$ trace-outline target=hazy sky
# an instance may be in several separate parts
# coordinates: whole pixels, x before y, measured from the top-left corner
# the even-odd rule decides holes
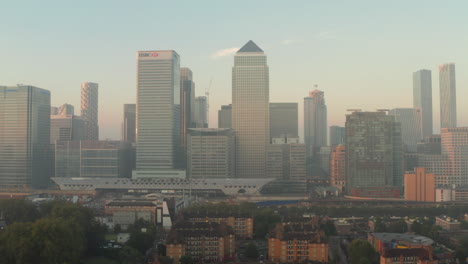
[[[468,125],[468,15],[468,1],[395,0],[389,1],[332,0],[278,1],[118,1],[114,0],[72,1],[26,1],[0,0],[1,19],[0,28],[0,85],[30,84],[52,91],[52,105],[59,105],[66,102],[74,105],[78,114],[80,106],[80,83],[87,81],[99,83],[99,119],[102,138],[119,139],[123,104],[135,102],[136,86],[136,50],[174,49],[181,55],[181,65],[191,68],[194,74],[197,95],[203,95],[212,78],[210,102],[210,127],[217,127],[217,111],[221,105],[231,102],[231,68],[233,64],[232,53],[252,38],[266,53],[270,70],[270,102],[299,102],[300,116],[302,121],[303,99],[316,83],[324,91],[329,113],[329,125],[343,125],[347,108],[359,108],[366,110],[412,106],[412,72],[425,68],[433,71],[434,124],[437,132],[439,125],[439,91],[438,64],[456,62],[459,125]]]

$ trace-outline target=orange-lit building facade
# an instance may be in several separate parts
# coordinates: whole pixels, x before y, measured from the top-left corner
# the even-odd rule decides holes
[[[333,150],[331,154],[331,169],[330,173],[331,177],[331,185],[336,187],[342,191],[343,191],[346,184],[346,178],[345,171],[346,163],[345,165],[346,159],[345,146],[340,144],[335,148]]]
[[[238,216],[230,215],[214,215],[209,218],[206,214],[200,215],[192,214],[188,214],[183,217],[187,221],[195,223],[206,222],[224,223],[233,228],[236,237],[242,239],[253,238],[254,232],[254,221],[252,217],[244,215],[236,215]]]
[[[418,201],[429,202],[435,202],[435,175],[432,173],[427,173],[425,168],[419,168],[415,168],[414,172],[408,172],[405,174],[404,187],[405,191],[404,192],[405,196],[404,196],[406,200]]]
[[[315,225],[308,223],[279,223],[268,239],[268,252],[269,260],[276,263],[285,263],[307,261],[328,262],[328,244],[324,232],[318,229]]]
[[[194,261],[198,263],[219,263],[234,259],[235,255],[235,236],[232,228],[223,223],[222,224],[212,223],[198,223],[180,222],[173,226],[167,238],[166,245],[166,256],[172,259],[174,264],[179,264],[181,256],[191,256]]]

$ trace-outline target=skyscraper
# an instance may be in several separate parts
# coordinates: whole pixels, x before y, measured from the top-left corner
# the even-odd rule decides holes
[[[50,143],[54,145],[56,141],[65,141],[84,140],[86,135],[85,131],[86,131],[85,123],[79,116],[71,115],[50,115]]]
[[[89,140],[99,140],[98,112],[98,83],[86,82],[81,84],[81,115],[82,119],[86,122],[86,138]]]
[[[269,69],[267,63],[267,58],[263,51],[254,42],[250,40],[234,55],[234,65],[232,69],[232,127],[236,132],[236,169],[237,177],[242,178],[261,178],[266,177],[265,173],[266,159],[266,147],[269,142]]]
[[[368,197],[389,197],[398,198],[403,182],[403,176],[400,123],[396,122],[393,116],[386,115],[386,112],[354,112],[346,116],[346,166],[345,170],[346,178],[346,187],[347,193],[353,196]]]
[[[175,170],[181,167],[180,148],[180,59],[178,54],[175,51],[167,50],[165,51],[141,51],[137,52],[137,104],[136,108],[137,132],[137,146],[136,167],[133,176],[137,178],[146,177],[184,177],[184,172]]]
[[[421,110],[418,108],[396,108],[389,111],[389,115],[394,116],[396,121],[401,124],[401,138],[407,152],[417,152],[417,147],[418,143],[423,139],[422,134],[422,121]]]
[[[346,148],[345,146],[340,144],[336,146],[333,150],[331,154],[330,169],[331,181],[331,185],[336,187],[341,191],[343,191],[346,185],[345,169],[346,161]]]
[[[298,137],[298,103],[270,103],[270,138],[287,137],[294,138]]]
[[[189,129],[187,139],[187,175],[191,178],[235,178],[235,134],[233,130],[228,128],[224,129],[206,128],[197,128],[195,129]]]
[[[329,134],[330,146],[332,149],[337,146],[341,144],[344,145],[345,143],[345,127],[335,126],[330,126],[329,129]]]
[[[232,104],[228,104],[230,105],[222,105],[220,110],[218,110],[218,128],[232,128]]]
[[[19,85],[18,86],[8,87],[4,86],[0,87],[0,188],[10,188],[31,186],[36,187],[46,187],[51,170],[50,165],[50,148],[49,144],[50,138],[50,91],[31,86]]]
[[[441,128],[452,128],[457,126],[457,117],[456,94],[455,63],[447,63],[439,66],[439,74],[440,96],[440,114]]]
[[[207,128],[208,126],[208,100],[206,96],[199,96],[195,98],[194,105],[194,119],[195,127],[200,128]]]
[[[309,93],[309,97],[304,97],[304,137],[307,150],[307,154],[310,158],[319,151],[320,147],[327,146],[327,108],[325,104],[324,93],[323,91],[315,90]]]
[[[423,69],[413,73],[413,107],[421,110],[422,128],[422,134],[423,138],[431,136],[433,133],[433,127],[432,92],[432,79],[430,70]]]
[[[57,115],[74,115],[74,106],[70,104],[65,103],[57,108]]]
[[[180,71],[181,98],[181,165],[185,168],[187,163],[186,159],[187,153],[187,141],[188,129],[195,127],[194,119],[195,107],[195,84],[193,81],[193,75],[192,71],[188,68],[181,68]]]
[[[122,141],[130,142],[131,143],[135,143],[136,141],[136,104],[124,104],[124,112],[122,128]]]

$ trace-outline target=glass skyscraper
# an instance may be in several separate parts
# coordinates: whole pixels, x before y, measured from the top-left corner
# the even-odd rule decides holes
[[[138,178],[145,177],[180,177],[186,174],[182,172],[173,170],[181,167],[180,148],[180,101],[181,97],[180,90],[180,57],[175,51],[167,50],[165,51],[137,51],[137,112],[136,116],[137,122],[137,145],[136,168],[133,176]]]
[[[218,128],[231,128],[232,126],[232,104],[228,104],[230,105],[222,105],[220,110],[218,110]]]
[[[439,74],[440,96],[440,116],[441,128],[453,128],[457,126],[457,116],[456,93],[455,65],[454,63],[447,63],[439,66]]]
[[[49,158],[51,153],[49,144],[50,140],[50,91],[31,86],[18,85],[13,87],[0,86],[0,188],[31,187],[46,187],[48,183],[48,179],[51,171]]]
[[[417,108],[396,108],[389,111],[389,115],[394,116],[396,121],[401,124],[401,134],[402,142],[405,147],[405,151],[410,152],[417,152],[417,144],[423,139],[422,132],[422,120],[421,109]]]
[[[314,90],[309,93],[309,97],[304,97],[304,137],[307,150],[307,155],[312,158],[318,151],[322,147],[327,146],[327,108],[325,103],[324,92],[318,90]]]
[[[270,140],[269,131],[269,69],[267,63],[267,58],[263,51],[253,41],[249,41],[234,55],[234,65],[232,69],[232,127],[236,132],[236,172],[238,178],[261,178],[268,177],[265,172],[266,166],[266,147]]]
[[[346,116],[346,189],[347,193],[353,196],[372,197],[399,197],[399,191],[403,183],[403,176],[400,123],[395,121],[395,117],[387,115],[385,112],[354,112]]]
[[[431,136],[433,133],[433,119],[432,96],[432,79],[430,70],[423,69],[413,73],[413,107],[421,109],[422,131],[423,138]]]
[[[124,104],[124,115],[122,127],[122,140],[127,142],[134,143],[135,143],[136,139],[136,104]]]
[[[270,103],[270,138],[286,137],[293,138],[298,138],[298,103]]]
[[[87,82],[81,84],[81,117],[86,123],[86,140],[99,140],[98,112],[98,83]]]

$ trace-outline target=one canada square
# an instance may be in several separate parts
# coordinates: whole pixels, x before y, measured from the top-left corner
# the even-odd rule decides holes
[[[249,41],[234,55],[234,66],[232,70],[232,126],[236,133],[237,138],[236,143],[236,169],[238,178],[263,178],[269,176],[265,174],[266,164],[266,147],[269,142],[269,69],[267,65],[267,58],[263,51],[253,41]]]
[[[179,55],[174,51],[167,50],[165,51],[141,51],[137,52],[137,105],[136,109],[137,131],[137,146],[136,169],[133,174],[133,177],[168,177],[181,176],[174,169],[180,168],[180,62]]]

